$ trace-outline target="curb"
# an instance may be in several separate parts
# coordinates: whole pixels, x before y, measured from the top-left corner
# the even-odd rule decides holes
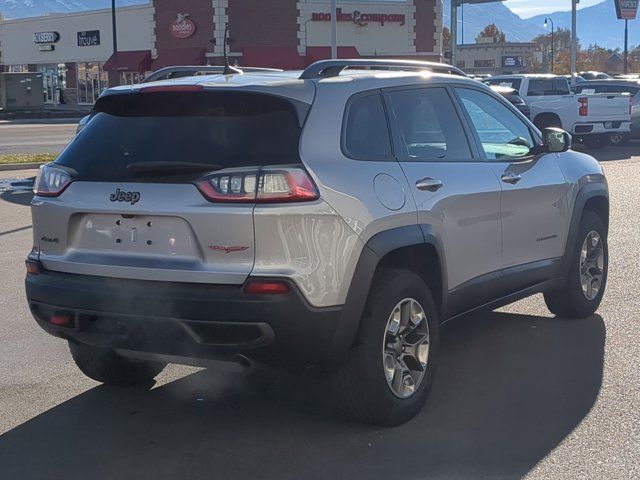
[[[30,163],[24,163],[4,164],[0,164],[0,171],[14,171],[19,170],[38,169],[42,165],[43,165],[49,162],[32,162]]]

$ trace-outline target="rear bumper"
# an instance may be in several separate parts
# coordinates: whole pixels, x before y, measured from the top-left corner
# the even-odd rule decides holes
[[[239,354],[261,361],[299,368],[323,363],[334,338],[343,307],[316,308],[309,305],[293,283],[289,283],[291,293],[280,295],[255,295],[244,293],[242,286],[235,286],[127,280],[44,271],[37,275],[28,274],[25,280],[27,299],[35,319],[44,330],[53,335],[91,345],[185,358],[182,363],[195,363],[188,359],[211,360],[227,360]],[[53,315],[69,316],[73,322],[68,326],[56,326],[49,321]]]
[[[631,124],[629,121],[608,121],[576,123],[573,128],[573,134],[578,135],[599,134],[629,132]],[[610,122],[612,124],[607,128],[605,124]]]

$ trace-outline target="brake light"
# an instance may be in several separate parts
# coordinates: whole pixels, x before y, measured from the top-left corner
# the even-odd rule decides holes
[[[71,184],[73,180],[68,172],[52,164],[48,164],[40,167],[34,185],[34,194],[39,196],[54,197],[58,196]]]
[[[584,97],[579,97],[578,100],[580,106],[579,107],[579,115],[582,116],[588,116],[588,98]]]
[[[245,286],[244,293],[255,294],[287,294],[291,291],[287,283],[280,281],[251,281]]]
[[[237,171],[213,174],[197,182],[196,185],[205,198],[212,202],[259,203],[280,203],[310,201],[320,198],[318,191],[310,176],[301,168],[265,168],[258,171]]]
[[[155,86],[152,86],[140,88],[139,92],[147,93],[162,92],[199,92],[204,90],[204,87],[201,85],[159,85]]]

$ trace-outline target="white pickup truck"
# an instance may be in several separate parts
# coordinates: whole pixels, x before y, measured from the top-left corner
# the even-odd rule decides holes
[[[543,74],[520,74],[490,77],[482,82],[491,85],[501,85],[516,89],[532,111],[530,117],[539,130],[548,127],[560,127],[578,137],[588,148],[598,148],[606,145],[611,133],[626,133],[630,131],[631,119],[631,96],[627,94],[573,94],[566,78],[562,76]]]

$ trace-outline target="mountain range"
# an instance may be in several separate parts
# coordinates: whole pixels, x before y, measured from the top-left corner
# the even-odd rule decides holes
[[[537,35],[550,32],[543,28],[544,17],[552,17],[556,27],[571,28],[571,13],[564,11],[523,19],[509,9],[508,2],[504,2],[464,5],[464,43],[473,43],[476,36],[487,24],[494,23],[505,33],[507,41],[529,41]],[[622,47],[624,23],[616,18],[614,0],[605,0],[598,4],[578,10],[578,37],[583,47],[596,43],[602,46],[610,48]],[[73,11],[107,8],[111,5],[111,0],[0,0],[0,13],[6,18],[18,18],[42,15],[48,13],[67,13]],[[640,19],[629,22],[629,45],[640,45]],[[444,0],[444,25],[450,25],[450,0]],[[118,6],[146,3],[146,0],[117,0]],[[458,14],[459,21],[463,18],[460,10]],[[461,34],[458,41],[462,40]]]

